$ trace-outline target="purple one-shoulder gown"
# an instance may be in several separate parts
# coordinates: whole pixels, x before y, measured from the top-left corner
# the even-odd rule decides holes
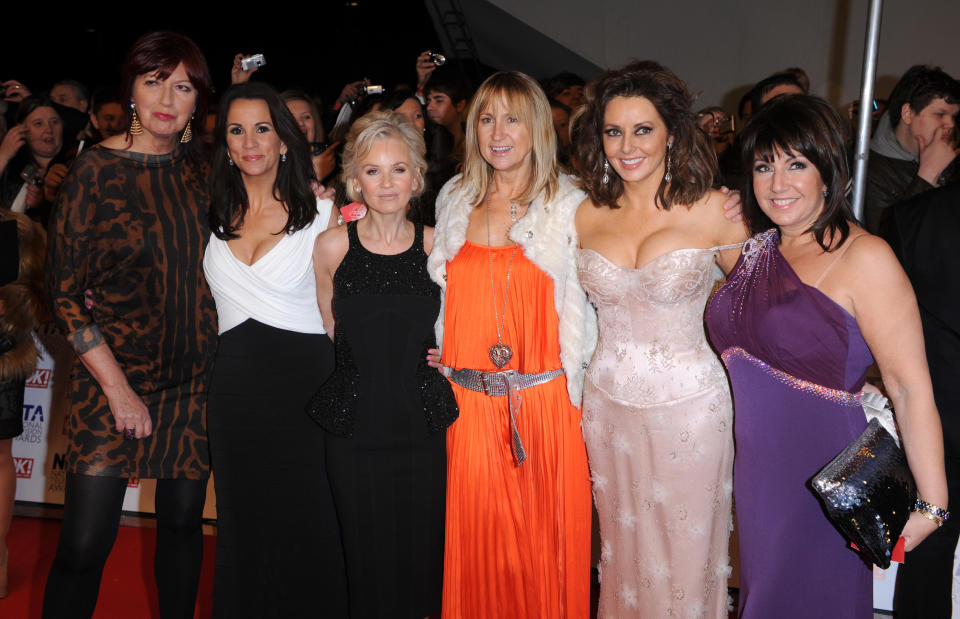
[[[731,276],[710,302],[706,315],[709,336],[728,368],[734,399],[734,432],[735,442],[734,489],[740,550],[741,582],[739,616],[745,619],[833,618],[856,619],[872,617],[872,573],[870,567],[855,553],[827,518],[808,481],[866,427],[858,395],[873,359],[853,317],[819,290],[801,282],[779,251],[779,233],[774,229],[749,239]]]

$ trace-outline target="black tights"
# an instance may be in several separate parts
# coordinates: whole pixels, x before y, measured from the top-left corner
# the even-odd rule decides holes
[[[88,476],[69,473],[66,478],[64,517],[57,552],[46,585],[42,615],[44,619],[87,618],[92,616],[96,605],[103,568],[116,539],[127,480],[123,478]],[[155,502],[157,517],[157,546],[154,564],[161,618],[166,619],[193,619],[202,557],[202,536],[201,521],[207,480],[157,479]]]

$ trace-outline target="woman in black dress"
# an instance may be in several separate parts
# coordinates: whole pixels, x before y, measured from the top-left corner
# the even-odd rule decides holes
[[[440,308],[439,288],[427,276],[426,259],[433,246],[433,229],[408,221],[409,199],[423,189],[424,146],[420,131],[395,112],[370,112],[352,126],[344,153],[343,179],[351,198],[364,202],[369,212],[364,219],[324,233],[317,240],[314,256],[318,299],[328,333],[333,334],[336,323],[336,370],[317,393],[307,411],[327,432],[327,465],[342,530],[352,617],[421,618],[439,611],[442,586],[445,486],[445,429],[458,415],[449,383],[426,363],[427,350],[436,346],[433,326]]]
[[[224,97],[215,130],[211,198],[211,236],[204,259],[204,270],[217,306],[220,339],[208,402],[208,422],[218,510],[217,556],[213,600],[214,618],[291,619],[321,615],[333,619],[346,616],[345,579],[339,533],[324,463],[323,432],[302,413],[316,384],[333,370],[333,349],[317,306],[312,257],[315,237],[328,227],[333,209],[330,200],[317,201],[310,188],[313,173],[306,141],[279,95],[266,84],[250,82],[232,87]]]

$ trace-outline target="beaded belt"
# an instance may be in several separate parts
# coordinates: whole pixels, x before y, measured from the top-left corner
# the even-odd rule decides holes
[[[518,467],[526,460],[526,454],[516,424],[516,419],[522,399],[518,391],[546,383],[562,375],[562,369],[532,374],[522,374],[515,370],[488,372],[470,369],[455,370],[446,366],[442,366],[442,373],[454,383],[467,389],[483,393],[492,397],[507,396],[509,401],[510,423],[514,456]]]

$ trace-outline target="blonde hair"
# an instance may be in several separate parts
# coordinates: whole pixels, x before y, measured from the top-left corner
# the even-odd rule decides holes
[[[500,72],[491,76],[480,86],[470,103],[466,122],[465,153],[460,188],[474,188],[477,192],[473,206],[479,205],[490,191],[494,169],[483,157],[478,146],[477,129],[479,117],[495,99],[502,99],[508,108],[529,131],[532,141],[530,178],[521,195],[513,198],[519,203],[529,203],[542,194],[547,202],[557,190],[558,182],[556,147],[556,133],[553,125],[551,108],[546,96],[537,82],[525,74],[518,72]]]
[[[425,145],[421,132],[404,117],[395,111],[374,111],[366,114],[355,121],[350,129],[342,155],[342,165],[341,180],[351,201],[361,201],[362,197],[355,187],[361,161],[367,157],[376,141],[394,138],[402,141],[409,150],[411,157],[411,165],[415,171],[414,183],[412,197],[418,197],[424,189],[424,176],[427,166],[425,158]]]

